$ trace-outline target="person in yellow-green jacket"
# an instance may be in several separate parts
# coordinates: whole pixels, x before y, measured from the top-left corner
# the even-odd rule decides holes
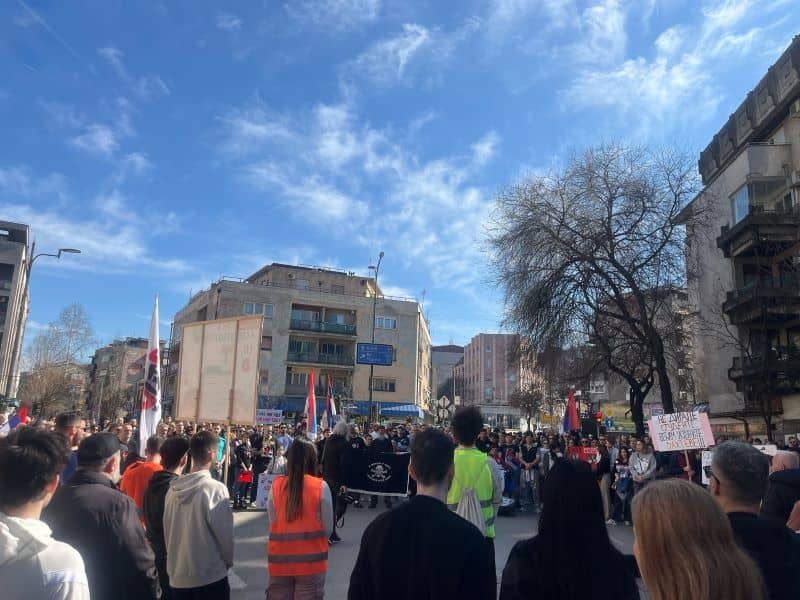
[[[483,528],[486,539],[487,558],[496,577],[496,568],[494,544],[495,532],[495,520],[498,508],[502,501],[503,483],[503,474],[491,465],[492,460],[474,446],[483,426],[483,418],[479,409],[473,405],[457,409],[451,424],[453,435],[457,444],[454,456],[455,474],[448,493],[447,500],[448,507],[455,512],[465,489],[473,488],[477,494],[483,518]]]

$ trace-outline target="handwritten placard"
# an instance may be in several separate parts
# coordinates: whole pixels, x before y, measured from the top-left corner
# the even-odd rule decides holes
[[[658,451],[678,451],[710,447],[715,444],[707,413],[681,412],[654,416],[649,420],[650,432],[654,447]]]

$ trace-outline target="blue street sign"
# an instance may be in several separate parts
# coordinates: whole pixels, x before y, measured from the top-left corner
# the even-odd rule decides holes
[[[608,429],[609,428],[613,427],[614,423],[613,419],[609,418],[607,420],[606,418],[605,425]]]
[[[359,364],[366,364],[386,366],[391,366],[393,363],[393,347],[387,344],[357,343],[357,357],[356,362]]]

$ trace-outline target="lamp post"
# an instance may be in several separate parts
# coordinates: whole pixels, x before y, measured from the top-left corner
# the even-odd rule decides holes
[[[11,392],[13,386],[14,372],[18,370],[19,356],[21,352],[23,326],[27,318],[31,270],[33,265],[37,258],[44,256],[53,257],[60,259],[61,255],[65,253],[70,254],[80,254],[81,250],[73,248],[59,248],[56,254],[48,253],[43,253],[35,254],[35,242],[32,242],[30,254],[33,256],[27,263],[24,288],[20,305],[18,323],[15,331],[14,342],[12,348],[12,359],[10,363],[11,372],[7,378],[5,393],[6,400],[10,398]],[[20,377],[17,373],[16,377]]]
[[[375,271],[375,286],[373,292],[372,334],[371,336],[371,340],[374,345],[375,341],[375,332],[376,310],[378,287],[378,280],[380,265],[385,252],[381,251],[376,265],[371,265],[367,268]],[[374,364],[370,364],[369,389],[369,400],[368,404],[369,420],[370,424],[374,422],[374,411],[373,392],[374,382],[373,378],[374,374]]]

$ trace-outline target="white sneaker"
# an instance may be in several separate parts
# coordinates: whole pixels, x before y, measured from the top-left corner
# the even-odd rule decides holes
[[[627,526],[631,526],[631,522],[630,521],[626,521],[623,523]]]
[[[606,522],[606,524],[610,526],[614,526],[617,525],[616,521],[615,521],[612,519],[608,519]]]

